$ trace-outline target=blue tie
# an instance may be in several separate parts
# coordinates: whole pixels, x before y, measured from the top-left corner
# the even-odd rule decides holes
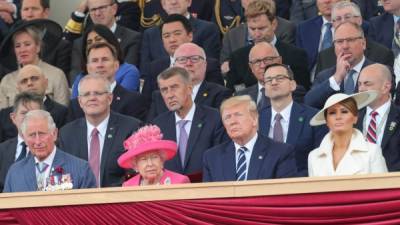
[[[239,153],[236,170],[236,175],[237,181],[242,181],[246,180],[247,168],[246,157],[245,153],[247,150],[247,148],[245,147],[240,147],[238,151],[239,151]]]
[[[356,71],[352,69],[348,74],[347,79],[345,83],[344,90],[346,95],[347,94],[353,94],[354,92],[355,83],[353,77],[354,73],[356,73]]]
[[[321,51],[332,46],[332,30],[331,32],[332,24],[330,23],[325,23],[325,25],[324,25],[326,28],[323,38],[321,46]]]
[[[25,158],[27,154],[26,155],[27,151],[25,142],[21,142],[22,149],[21,152],[16,160],[17,161],[19,161]]]

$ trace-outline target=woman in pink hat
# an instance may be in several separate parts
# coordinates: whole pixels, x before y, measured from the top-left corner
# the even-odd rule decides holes
[[[162,134],[158,126],[152,125],[143,127],[126,140],[124,142],[124,146],[127,151],[117,160],[119,164],[122,168],[129,169],[133,168],[139,174],[123,183],[123,186],[137,186],[165,184],[169,184],[190,183],[189,177],[164,169],[164,162],[173,158],[177,150],[177,145],[174,141],[162,140]]]

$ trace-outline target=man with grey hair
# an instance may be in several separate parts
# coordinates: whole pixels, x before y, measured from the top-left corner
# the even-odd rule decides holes
[[[113,97],[111,90],[110,84],[104,76],[100,75],[86,75],[81,80],[79,84],[79,95],[78,99],[80,107],[84,110],[84,118],[79,118],[65,125],[60,131],[60,138],[59,143],[61,148],[65,149],[69,153],[85,160],[89,161],[91,169],[95,175],[97,187],[121,186],[126,172],[118,166],[117,161],[119,157],[123,152],[123,141],[127,138],[140,127],[141,122],[134,118],[112,112],[110,107]]]
[[[378,92],[378,97],[365,108],[360,111],[357,124],[357,128],[362,131],[367,141],[380,145],[389,171],[400,171],[400,131],[399,127],[400,121],[400,108],[392,102],[390,91],[392,87],[392,75],[387,66],[380,64],[373,64],[364,68],[359,75],[358,84],[358,88],[360,92],[365,91],[374,90]]]
[[[21,125],[22,134],[31,154],[32,155],[13,164],[8,171],[4,187],[4,192],[16,192],[39,191],[45,191],[57,189],[69,189],[92,188],[96,186],[95,178],[90,168],[88,163],[63,151],[55,146],[58,131],[51,116],[47,111],[39,110],[33,110],[27,113]]]
[[[151,122],[160,127],[165,139],[177,141],[178,145],[178,154],[172,159],[165,163],[165,168],[182,174],[189,175],[192,182],[201,181],[202,161],[203,154],[205,150],[215,145],[222,143],[226,138],[219,114],[217,110],[204,105],[194,103],[192,99],[192,94],[193,86],[190,75],[185,69],[177,67],[171,67],[161,73],[158,77],[158,82],[163,100],[169,111],[161,113]]]
[[[207,62],[204,50],[199,46],[193,43],[184,43],[176,49],[174,56],[175,61],[174,66],[184,68],[189,74],[193,88],[191,98],[196,104],[203,105],[218,109],[223,100],[231,96],[232,95],[231,91],[223,86],[206,80],[206,76]],[[168,111],[168,109],[163,100],[160,91],[154,91],[152,95],[152,102],[148,116],[148,120],[152,119],[163,112]]]
[[[331,13],[332,17],[332,24],[335,29],[339,26],[338,25],[344,22],[352,22],[362,27],[365,33],[368,27],[368,26],[365,22],[364,24],[361,14],[359,6],[353,2],[347,1],[340,1],[333,5]],[[393,52],[385,46],[372,40],[366,36],[366,43],[365,56],[370,60],[374,62],[383,64],[392,67],[394,59]],[[316,74],[321,71],[330,67],[334,66],[336,63],[336,57],[333,46],[320,52],[318,56],[316,70]]]
[[[249,95],[231,97],[222,103],[220,112],[224,126],[231,140],[222,144],[213,147],[204,154],[203,163],[203,182],[228,181],[240,181],[260,179],[265,179],[289,177],[295,176],[297,172],[294,156],[293,146],[287,144],[274,141],[258,132],[258,117],[257,106]]]

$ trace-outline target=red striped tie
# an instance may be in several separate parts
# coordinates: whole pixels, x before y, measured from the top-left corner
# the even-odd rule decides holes
[[[371,119],[368,127],[367,136],[367,141],[371,142],[372,143],[376,143],[377,141],[376,124],[376,117],[378,114],[378,112],[374,111],[372,111],[371,114]]]

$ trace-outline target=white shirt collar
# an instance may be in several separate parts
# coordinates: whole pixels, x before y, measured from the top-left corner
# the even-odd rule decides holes
[[[389,110],[391,103],[391,101],[389,100],[382,105],[378,107],[375,111],[378,112],[378,116],[382,117],[387,111],[388,110]],[[366,115],[370,115],[372,111],[373,111],[371,107],[368,106],[366,110]]]
[[[193,103],[198,93],[200,87],[202,83],[201,81],[199,84],[194,85],[192,91],[192,96],[191,94],[192,98]]]
[[[114,79],[113,84],[112,82],[110,86],[111,90],[111,94],[113,92],[116,86],[116,82]]]
[[[352,69],[356,71],[357,73],[358,74],[359,74],[362,68],[365,61],[365,57],[364,54],[360,62],[353,67]]]
[[[54,159],[56,152],[56,146],[54,146],[53,150],[46,159],[45,158],[42,162],[46,163],[49,167],[51,167],[54,160]],[[39,160],[35,157],[34,156],[35,164],[39,162]]]
[[[180,118],[178,114],[175,111],[175,120],[176,124],[181,120],[187,120],[191,122],[193,121],[194,113],[195,113],[195,109],[196,107],[194,101],[192,105],[192,106],[189,111],[185,117],[186,118]]]
[[[175,62],[175,58],[173,56],[169,56],[170,60],[170,64],[169,67],[173,67]]]
[[[117,27],[117,23],[114,21],[113,25],[110,27],[110,29],[114,34],[115,32]]]
[[[274,34],[272,41],[269,43],[274,46],[275,46],[277,42],[276,34],[275,36]]]
[[[243,146],[247,148],[247,150],[251,153],[253,150],[255,144],[258,137],[258,133],[257,133],[244,145]],[[236,152],[238,151],[241,146],[242,148],[242,145],[240,145],[235,142],[234,143],[234,144]]]
[[[98,128],[97,129],[102,137],[105,137],[107,129],[107,127],[109,119],[109,114],[97,127],[93,126],[88,120],[86,120],[87,128],[87,137],[89,141],[91,137],[91,133],[94,128]]]
[[[282,117],[285,122],[289,122],[290,118],[291,110],[293,105],[293,101],[285,107],[280,113]],[[278,112],[275,111],[273,107],[271,107],[271,122],[273,122],[275,118],[275,116]]]

